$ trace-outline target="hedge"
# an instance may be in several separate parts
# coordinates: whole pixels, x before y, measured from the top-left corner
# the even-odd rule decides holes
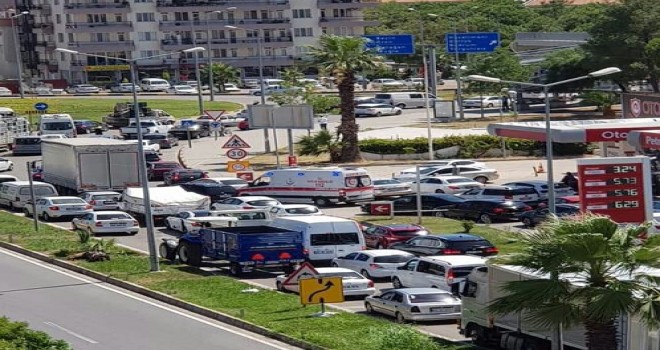
[[[49,335],[44,332],[29,329],[27,323],[21,322],[13,322],[5,317],[0,317],[0,349],[7,350],[70,350],[71,348],[67,343],[61,340],[53,340]]]
[[[449,136],[433,139],[433,146],[435,150],[456,146],[460,146],[458,158],[477,158],[491,149],[497,149],[501,148],[501,138],[489,135],[467,135],[463,136]],[[423,137],[411,139],[399,139],[395,140],[385,139],[368,139],[359,141],[359,146],[361,151],[370,153],[381,154],[422,153],[428,152],[428,139]],[[507,150],[527,152],[530,155],[536,155],[545,153],[545,142],[520,139],[504,138]],[[591,151],[589,144],[581,143],[560,144],[554,143],[553,148],[555,155],[582,155]]]

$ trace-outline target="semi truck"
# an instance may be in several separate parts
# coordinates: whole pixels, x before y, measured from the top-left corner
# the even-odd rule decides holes
[[[63,138],[61,139],[45,139],[42,143],[42,169],[43,181],[54,185],[60,194],[76,194],[87,191],[97,191],[102,190],[121,191],[130,186],[140,186],[139,176],[138,149],[136,144],[120,140],[101,138]]]
[[[476,345],[494,349],[515,350],[551,350],[552,329],[536,326],[528,321],[524,313],[513,313],[505,315],[495,315],[489,312],[487,308],[493,301],[505,295],[501,288],[506,282],[548,277],[537,272],[517,266],[503,265],[488,262],[487,266],[475,268],[468,276],[461,289],[462,305],[461,322],[459,328],[460,333],[472,339]],[[660,350],[660,330],[648,328],[641,320],[638,315],[628,314],[616,318],[616,330],[620,350]],[[585,336],[585,329],[581,324],[562,331],[563,349],[568,350],[587,350],[587,340]],[[660,270],[656,270],[651,274],[660,276]],[[571,276],[565,277],[570,280]]]
[[[287,274],[293,272],[296,265],[302,263],[305,259],[303,243],[303,237],[302,232],[268,226],[248,226],[246,227],[203,228],[197,233],[189,233],[182,236],[178,240],[170,239],[164,239],[159,248],[160,255],[164,258],[174,260],[177,255],[182,263],[194,266],[201,266],[203,258],[226,261],[229,265],[229,272],[235,276],[252,271],[257,268],[261,269],[278,267],[282,268]]]

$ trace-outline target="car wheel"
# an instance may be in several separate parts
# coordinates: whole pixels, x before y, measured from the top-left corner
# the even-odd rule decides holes
[[[179,260],[184,264],[194,266],[200,266],[202,258],[201,253],[201,246],[192,244],[187,242],[181,242],[180,246],[178,250]]]
[[[381,117],[382,115],[382,113],[381,112],[377,112],[375,115],[375,117]]]
[[[439,208],[435,208],[433,213],[435,217],[441,217],[439,218],[445,217],[445,215],[443,211]]]
[[[492,103],[489,103],[489,105],[488,103],[486,107],[491,108],[494,106]]]
[[[242,274],[242,270],[241,266],[237,263],[231,263],[229,269],[230,274],[235,277],[237,277],[241,275]]]
[[[44,212],[43,215],[43,220],[47,222],[52,220],[51,219],[51,218],[48,213]]]
[[[435,189],[435,193],[441,193],[439,194],[445,193],[445,191],[441,189],[437,189],[436,191]]]
[[[522,220],[523,225],[526,227],[533,227],[533,224],[531,219],[527,217],[524,217]]]
[[[373,280],[372,276],[370,275],[368,271],[363,269],[360,273],[365,277],[368,279]]]
[[[474,180],[480,183],[485,184],[487,183],[488,179],[487,177],[483,176],[478,176],[474,178]]]
[[[400,312],[396,312],[395,316],[396,320],[396,322],[402,324],[406,322],[406,320],[403,315]]]
[[[384,245],[380,243],[379,242],[376,246],[376,249],[385,249]]]
[[[282,282],[278,281],[276,283],[276,289],[281,292],[286,293],[287,293],[287,291],[283,286]]]
[[[369,302],[365,302],[365,309],[367,313],[372,314],[374,313],[374,310],[372,306]]]
[[[492,222],[492,218],[487,214],[481,214],[479,217],[479,221],[485,224],[491,224]]]
[[[328,199],[320,197],[318,197],[313,200],[315,206],[316,205],[318,207],[324,207],[329,205],[330,203]]]
[[[401,282],[398,277],[393,277],[392,280],[393,287],[396,289],[404,288],[404,286]]]
[[[403,109],[407,106],[406,105],[402,103],[400,103],[394,106],[402,109]],[[399,112],[398,114],[400,114]]]
[[[26,217],[30,217],[31,215],[28,209],[25,207],[23,210],[23,212],[25,216]],[[74,225],[75,227],[75,224]]]

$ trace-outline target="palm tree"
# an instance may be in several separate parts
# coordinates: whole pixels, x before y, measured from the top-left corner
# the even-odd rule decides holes
[[[239,71],[235,68],[229,65],[221,63],[213,63],[211,66],[211,71],[213,72],[214,84],[218,88],[220,92],[225,92],[224,84],[229,83],[233,83],[238,82],[239,75]],[[202,68],[202,72],[201,75],[204,79],[204,83],[208,84],[210,80],[209,79],[209,67],[208,65]]]
[[[365,48],[365,39],[358,37],[354,37],[330,35],[322,35],[318,47],[311,47],[309,53],[319,66],[320,70],[330,72],[335,79],[339,91],[341,111],[341,123],[337,131],[341,135],[342,149],[338,159],[330,159],[334,162],[351,162],[361,160],[358,145],[358,127],[356,123],[354,112],[354,94],[355,74],[363,70],[372,68],[378,65],[380,58],[372,51]]]
[[[580,217],[561,219],[554,218],[547,224],[522,239],[526,247],[523,252],[501,258],[500,262],[523,267],[549,275],[549,278],[542,278],[508,282],[503,285],[504,296],[495,300],[489,307],[491,312],[501,315],[512,313],[525,312],[529,322],[537,326],[547,328],[570,327],[579,323],[583,324],[588,348],[595,350],[616,350],[618,341],[615,321],[618,317],[629,313],[639,315],[650,328],[660,326],[660,280],[640,273],[638,268],[642,265],[658,265],[658,252],[651,247],[651,241],[658,243],[657,239],[644,241],[637,238],[646,230],[645,226],[622,228],[608,218],[594,215],[585,215]]]

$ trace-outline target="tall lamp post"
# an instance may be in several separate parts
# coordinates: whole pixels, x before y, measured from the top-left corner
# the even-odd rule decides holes
[[[223,26],[229,29],[249,31],[253,31],[256,35],[257,40],[258,60],[259,69],[260,91],[260,102],[262,105],[266,104],[264,84],[263,69],[264,68],[263,64],[262,43],[262,39],[257,29],[249,29],[228,25]],[[265,152],[268,153],[270,152],[270,143],[269,132],[267,128],[263,129],[265,144]],[[277,149],[274,151],[277,152]]]
[[[24,11],[17,14],[11,16],[11,22],[14,40],[15,55],[16,57],[17,65],[18,81],[20,98],[23,99],[25,96],[23,85],[23,71],[22,58],[20,50],[20,44],[19,40],[18,31],[16,27],[17,22],[16,22],[18,18],[25,15],[29,15],[30,11]]]
[[[212,67],[212,61],[211,38],[211,33],[209,23],[209,15],[213,13],[221,14],[226,11],[232,11],[236,9],[236,7],[229,7],[223,10],[208,11],[204,12],[205,16],[205,21],[207,36],[207,49],[206,47],[208,58],[208,63],[210,94],[210,101],[215,101],[214,84],[214,79]]]
[[[550,110],[549,89],[552,87],[569,83],[585,79],[600,77],[621,72],[620,68],[614,67],[610,67],[595,71],[586,75],[557,82],[546,84],[539,84],[504,80],[497,78],[479,75],[471,75],[466,78],[468,80],[495,83],[504,83],[515,84],[525,86],[542,87],[545,97],[545,120],[546,142],[547,172],[548,176],[547,182],[548,190],[548,208],[551,213],[556,213],[553,165],[552,131],[550,121]]]
[[[137,135],[138,143],[138,163],[141,186],[143,193],[143,205],[145,208],[145,217],[150,258],[150,263],[151,271],[159,271],[159,263],[154,234],[154,225],[150,198],[149,187],[144,149],[142,133],[138,131]],[[56,51],[75,55],[104,58],[110,60],[122,61],[130,65],[132,83],[133,83],[132,95],[133,99],[133,109],[136,126],[140,127],[140,116],[136,89],[137,83],[137,62],[139,61],[169,56],[179,53],[186,53],[204,51],[204,47],[194,47],[188,49],[169,53],[145,57],[130,59],[83,53],[77,51],[60,48],[57,48]]]

